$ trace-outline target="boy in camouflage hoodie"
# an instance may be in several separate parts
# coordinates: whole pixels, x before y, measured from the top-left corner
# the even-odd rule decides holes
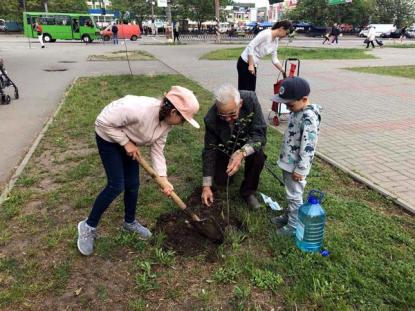
[[[316,105],[310,103],[308,96],[310,92],[310,87],[307,81],[299,77],[290,77],[283,81],[278,94],[273,96],[272,100],[279,103],[284,103],[291,112],[288,121],[288,126],[285,131],[279,159],[277,163],[283,172],[283,177],[288,205],[288,214],[273,218],[271,221],[278,225],[277,233],[281,235],[294,235],[298,218],[298,209],[303,203],[303,194],[306,183],[306,178],[310,171],[317,143],[321,118],[320,113],[320,106]]]

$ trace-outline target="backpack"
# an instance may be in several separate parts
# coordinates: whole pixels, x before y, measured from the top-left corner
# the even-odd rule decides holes
[[[113,25],[111,29],[112,32],[114,33],[118,33],[118,27],[115,25]]]

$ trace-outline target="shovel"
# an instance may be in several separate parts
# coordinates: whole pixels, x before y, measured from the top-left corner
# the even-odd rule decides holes
[[[209,239],[215,242],[223,242],[224,238],[222,229],[219,225],[213,218],[201,219],[194,213],[188,210],[186,205],[173,190],[170,197],[179,208],[190,218],[190,222],[193,227],[200,233]],[[161,189],[164,189],[164,184],[163,182],[154,170],[143,157],[139,156],[138,159],[139,164],[143,167],[146,172],[154,179]]]

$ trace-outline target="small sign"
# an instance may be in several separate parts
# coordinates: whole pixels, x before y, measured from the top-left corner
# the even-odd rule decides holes
[[[167,7],[167,0],[157,0],[158,6],[159,7]]]

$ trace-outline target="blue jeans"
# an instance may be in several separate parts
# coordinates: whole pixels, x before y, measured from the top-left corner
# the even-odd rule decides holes
[[[117,33],[113,33],[113,42],[114,44],[118,44],[118,34]]]
[[[101,192],[96,199],[89,216],[87,220],[87,224],[92,227],[96,227],[102,215],[116,197],[124,191],[125,221],[131,223],[135,220],[135,216],[138,197],[139,183],[139,167],[138,162],[127,155],[125,149],[117,143],[113,143],[106,141],[96,134],[96,140],[99,154],[107,176],[107,185]]]

